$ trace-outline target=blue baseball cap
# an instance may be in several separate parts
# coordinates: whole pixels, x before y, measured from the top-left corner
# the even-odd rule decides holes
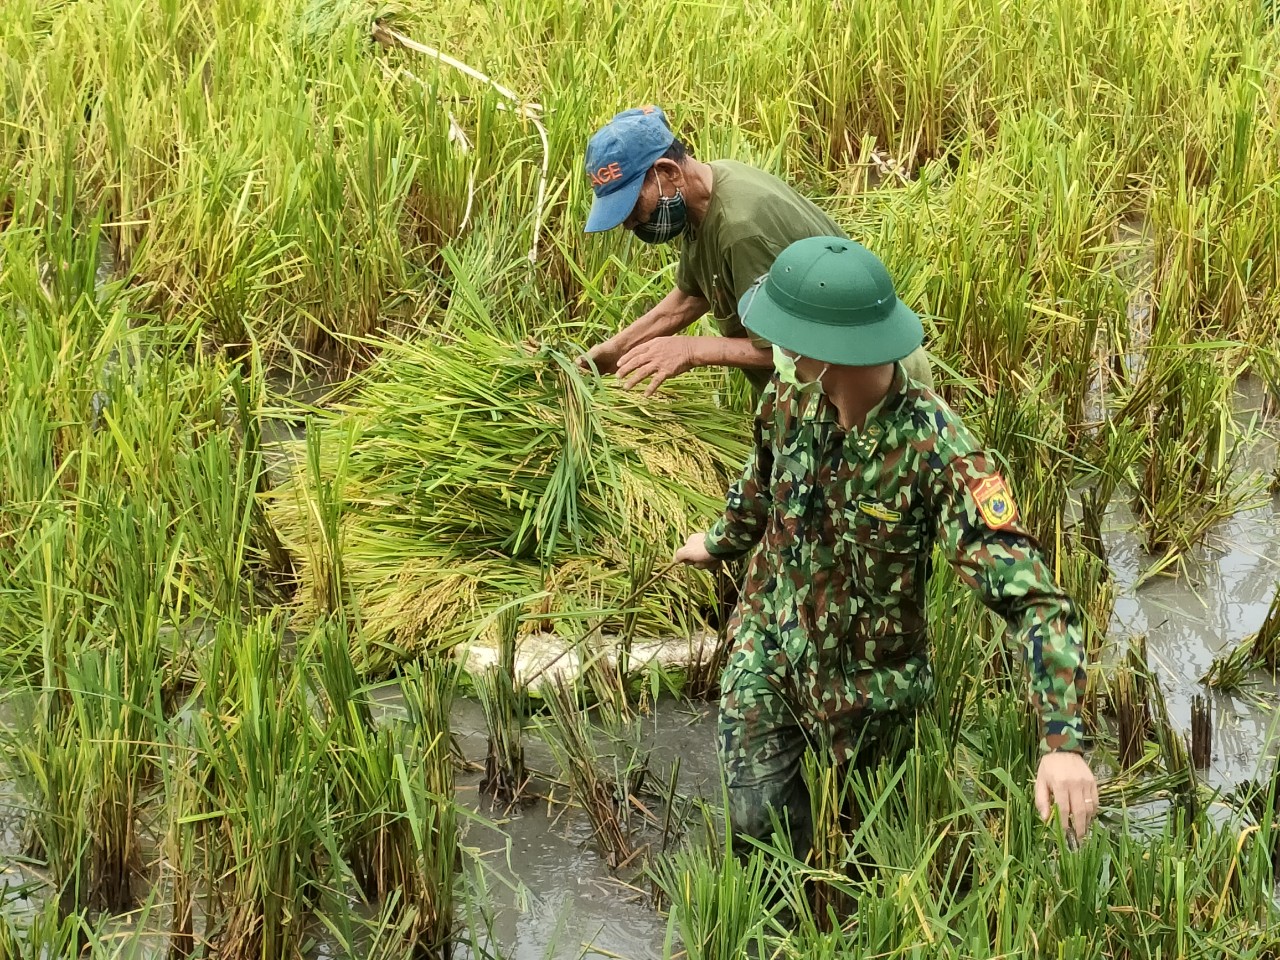
[[[650,105],[621,112],[593,135],[588,144],[585,167],[595,195],[585,229],[588,233],[606,231],[618,226],[628,217],[635,206],[647,172],[669,147],[675,138],[663,111],[655,106]]]

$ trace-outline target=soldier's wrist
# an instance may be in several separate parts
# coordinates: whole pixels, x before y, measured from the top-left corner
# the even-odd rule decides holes
[[[1084,736],[1083,726],[1078,716],[1059,714],[1053,714],[1043,718],[1043,733],[1040,744],[1040,751],[1042,755],[1054,752],[1070,752],[1083,754]]]
[[[719,525],[707,532],[704,537],[704,547],[710,555],[718,559],[726,559],[732,557],[736,552],[725,536]]]

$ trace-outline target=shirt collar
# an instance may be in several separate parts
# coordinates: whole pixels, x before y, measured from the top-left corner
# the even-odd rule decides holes
[[[905,394],[908,380],[905,370],[900,361],[895,361],[893,378],[889,389],[879,403],[869,410],[865,418],[864,427],[869,429],[873,424],[896,412]]]

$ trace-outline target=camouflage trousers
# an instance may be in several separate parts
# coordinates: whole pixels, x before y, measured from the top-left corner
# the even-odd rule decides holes
[[[932,697],[932,681],[927,660],[923,657],[873,671],[845,669],[838,656],[825,656],[794,642],[780,643],[760,623],[747,620],[740,624],[722,676],[718,721],[719,754],[725,771],[731,824],[735,836],[766,840],[773,832],[775,820],[788,826],[794,850],[804,856],[811,832],[810,801],[801,769],[806,750],[841,767],[872,767],[882,759],[894,760],[905,752],[916,711]]]

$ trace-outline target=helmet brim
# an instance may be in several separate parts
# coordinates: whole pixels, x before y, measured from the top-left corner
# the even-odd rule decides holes
[[[813,319],[784,308],[768,295],[768,283],[760,282],[749,289],[739,301],[739,315],[744,328],[773,344],[796,354],[826,363],[844,366],[876,366],[904,359],[922,345],[924,333],[923,325],[918,315],[897,298],[887,315],[880,320],[855,326],[839,325]]]

